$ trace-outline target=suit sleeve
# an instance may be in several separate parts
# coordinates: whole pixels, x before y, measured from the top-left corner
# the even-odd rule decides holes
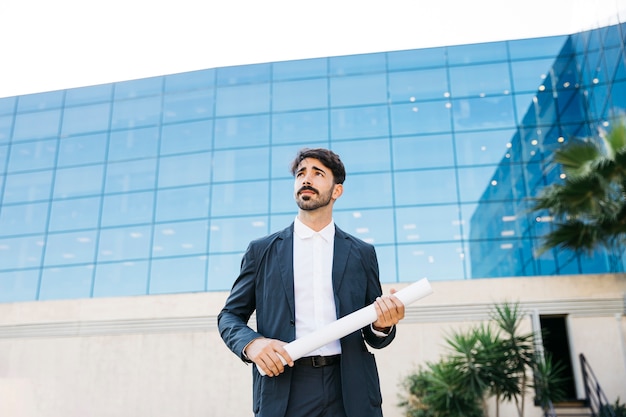
[[[244,255],[241,264],[240,273],[233,286],[224,307],[218,315],[218,328],[221,336],[228,348],[243,361],[249,362],[243,355],[243,349],[253,340],[262,336],[247,325],[248,321],[256,308],[255,283],[255,279],[257,267],[254,254],[254,246],[251,244]]]
[[[374,302],[376,298],[382,295],[382,289],[379,278],[379,267],[375,250],[373,246],[368,245],[366,250],[364,250],[363,261],[367,278],[367,305],[368,305]],[[394,340],[396,333],[396,326],[393,326],[389,334],[384,337],[374,334],[374,333],[370,324],[362,329],[362,332],[365,342],[373,348],[378,349],[386,347]]]

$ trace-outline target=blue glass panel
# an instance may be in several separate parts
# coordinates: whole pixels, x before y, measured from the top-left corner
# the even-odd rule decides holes
[[[56,172],[54,187],[54,198],[60,198],[75,197],[99,194],[102,192],[103,174],[103,165],[90,166],[71,168],[59,168]]]
[[[206,258],[197,256],[193,257],[163,259],[153,260],[152,264],[149,288],[149,294],[177,293],[184,292],[196,292],[205,290],[206,264]]]
[[[270,117],[267,115],[257,115],[253,116],[244,116],[215,119],[215,136],[214,145],[215,149],[226,148],[239,148],[247,146],[252,146],[265,145],[269,144],[270,132]]]
[[[551,37],[547,37],[509,41],[508,41],[510,57],[513,60],[529,58],[547,57],[552,58],[557,55],[561,50],[568,37],[569,36],[555,36]]]
[[[44,242],[44,236],[26,236],[28,237],[6,238],[0,238],[0,254],[2,257],[2,261],[0,264],[0,270],[8,270],[22,268],[29,268],[38,267],[41,265]]]
[[[450,68],[449,72],[452,96],[456,98],[468,96],[477,96],[509,94],[511,90],[511,84],[509,76],[509,69],[507,63],[492,64],[468,66]]]
[[[408,104],[391,105],[391,128],[393,135],[401,135],[426,133],[447,132],[451,130],[450,111],[451,103],[444,101],[433,101]]]
[[[327,58],[314,58],[316,59],[311,59],[277,62],[272,64],[273,81],[296,79],[318,77],[323,77],[327,75]]]
[[[43,233],[46,229],[46,223],[48,215],[49,205],[46,201],[46,203],[37,203],[13,205],[3,205],[0,214],[0,231],[4,236],[34,233]]]
[[[226,181],[249,180],[269,178],[270,173],[269,164],[269,148],[258,148],[242,149],[234,151],[229,150],[223,151],[215,151],[213,163],[213,181],[218,182]]]
[[[21,270],[5,272],[0,272],[0,303],[9,302],[35,301],[37,295],[39,279],[39,269],[32,269],[30,270]],[[0,247],[0,254],[2,250]]]
[[[398,282],[397,272],[396,267],[397,265],[396,246],[376,246],[376,249],[379,267],[379,278],[382,283],[391,283]],[[416,278],[410,281],[413,282],[417,280]]]
[[[99,238],[98,251],[98,262],[111,261],[118,261],[134,259],[147,259],[151,252],[151,226],[133,226],[131,227],[101,229]]]
[[[517,131],[511,129],[504,130],[493,130],[464,133],[457,133],[455,136],[455,141],[457,164],[462,165],[493,164],[499,163],[511,150],[511,140]]]
[[[161,97],[146,98],[114,102],[113,113],[111,123],[111,127],[115,129],[133,128],[158,124],[161,118]]]
[[[447,52],[448,62],[450,65],[469,64],[473,64],[483,62],[506,61],[508,59],[507,46],[507,42],[492,42],[486,43],[453,46],[447,47]]]
[[[329,58],[329,71],[331,75],[340,75],[361,74],[371,72],[384,72],[386,69],[386,57],[384,53],[375,53],[373,54],[364,54],[333,57]]]
[[[91,231],[85,231],[69,233],[50,234],[47,239],[44,258],[44,266],[93,263],[95,260],[95,245],[97,232],[93,230]]]
[[[462,244],[460,243],[440,243],[401,245],[397,247],[398,257],[398,273],[400,282],[414,281],[421,278],[427,278],[431,281],[452,280],[465,279],[464,264],[464,252]]]
[[[181,121],[202,119],[212,117],[214,112],[214,89],[206,90],[194,91],[178,94],[170,94],[165,96],[163,106],[163,120],[167,123]]]
[[[396,209],[397,221],[396,231],[397,235],[397,241],[400,243],[416,243],[434,241],[447,241],[460,240],[461,236],[459,207],[456,205],[425,206],[401,208]]]
[[[245,217],[218,219],[212,219],[210,229],[210,241],[209,252],[212,253],[238,252],[243,254],[250,241],[265,236],[268,232],[268,224],[266,216],[255,216],[253,217]]]
[[[209,183],[211,174],[212,154],[209,152],[203,152],[189,155],[165,157],[160,158],[158,177],[158,181],[159,187],[178,186]]]
[[[39,300],[90,298],[91,292],[93,272],[93,265],[86,266],[81,266],[44,268],[42,272],[41,287],[39,296]]]
[[[37,139],[49,137],[55,137],[59,135],[60,110],[47,111],[31,113],[18,114],[15,119],[15,123],[13,135],[13,140],[15,141],[31,139]]]
[[[208,220],[197,221],[168,223],[155,225],[152,253],[152,257],[166,257],[199,254],[206,254],[207,250],[208,228]]]
[[[471,202],[492,199],[499,192],[494,187],[501,189],[503,186],[498,187],[498,180],[501,176],[501,167],[493,166],[485,166],[487,167],[459,168],[459,177],[461,200],[463,202]]]
[[[303,109],[311,109],[327,107],[329,99],[328,94],[328,81],[325,79],[313,79],[296,81],[280,82],[273,83],[272,94],[272,110],[276,112]]]
[[[114,263],[98,264],[96,267],[93,297],[113,297],[139,295],[143,295],[147,293],[148,271],[148,261],[142,262],[132,262]]]
[[[104,227],[148,223],[152,222],[154,207],[154,192],[149,192],[129,193],[109,195],[103,197],[103,204],[101,225]]]
[[[464,237],[474,240],[483,239],[505,239],[522,237],[524,232],[529,226],[527,217],[519,209],[514,202],[509,201],[499,202],[487,202],[483,201],[478,205],[462,205],[462,215],[464,223]]]
[[[5,181],[5,187],[4,191],[3,204],[18,202],[25,202],[49,199],[51,191],[52,175],[52,171],[39,171],[28,173],[7,175]]]
[[[393,165],[394,169],[399,170],[421,168],[431,168],[438,167],[453,166],[454,162],[454,156],[452,138],[450,134],[443,134],[441,135],[415,136],[403,137],[394,137],[392,141],[393,151]]]
[[[156,222],[198,218],[203,218],[208,216],[209,205],[210,187],[208,186],[199,186],[171,189],[160,190],[157,192],[156,213]]]
[[[431,69],[412,71],[393,72],[388,74],[389,80],[389,95],[393,103],[411,103],[418,101],[433,99],[441,99],[449,97],[450,91],[448,84],[448,77],[445,68],[439,69]]]
[[[269,111],[270,107],[270,91],[269,84],[256,84],[254,85],[248,85],[233,87],[224,87],[218,88],[216,98],[216,116],[223,116],[240,115],[258,113],[265,113]]]
[[[217,184],[213,185],[212,199],[211,204],[211,216],[228,216],[266,214],[269,209],[269,185],[267,181]]]
[[[105,193],[123,192],[152,189],[155,187],[156,177],[157,159],[146,159],[126,162],[109,163],[106,174]]]
[[[63,114],[62,135],[65,136],[89,132],[103,131],[108,129],[110,114],[110,103],[101,104],[77,107],[67,108]]]
[[[9,97],[5,98],[0,98],[0,115],[12,114],[15,110],[15,108],[17,101],[17,97]]]
[[[17,112],[36,111],[61,107],[63,102],[64,91],[56,91],[39,93],[24,95],[18,97],[18,105]]]
[[[104,162],[107,148],[107,134],[104,133],[100,134],[96,134],[73,137],[61,139],[59,143],[58,165],[61,167],[66,166],[100,163]]]
[[[13,116],[0,116],[0,143],[8,143],[12,135],[13,121]]]
[[[513,62],[511,64],[511,69],[513,81],[512,83],[516,93],[525,92],[535,92],[543,84],[551,69],[554,59],[543,59],[541,60],[533,60]]]
[[[515,127],[515,117],[512,96],[493,96],[480,98],[454,100],[453,107],[454,122],[456,130],[484,129],[505,128]]]
[[[372,75],[343,77],[330,78],[330,102],[332,107],[342,106],[357,105],[378,104],[387,102],[387,83],[385,74],[376,74]]]
[[[57,139],[47,140],[14,144],[11,148],[7,172],[13,172],[53,168],[55,163],[57,146]]]
[[[333,140],[349,139],[353,138],[355,139],[388,136],[389,132],[389,128],[388,111],[386,106],[376,106],[374,107],[362,107],[339,109],[335,109],[331,111],[331,136]]]
[[[214,69],[207,69],[205,70],[193,71],[165,76],[165,92],[186,91],[186,90],[201,89],[211,87],[214,85],[216,70]]]
[[[5,173],[7,166],[7,162],[9,146],[7,145],[0,145],[0,173]]]
[[[211,255],[209,259],[209,267],[207,283],[207,287],[209,291],[228,291],[232,286],[239,273],[242,255],[240,252],[236,254],[229,254]]]
[[[112,99],[113,84],[104,84],[100,85],[69,89],[66,92],[65,105],[70,106],[108,101]]]
[[[275,113],[272,117],[272,144],[295,143],[308,143],[319,140],[327,140],[329,136],[328,110],[321,110],[319,111],[306,111],[286,113]]]
[[[271,181],[271,206],[270,213],[294,213],[294,217],[297,211],[297,207],[294,198],[294,181],[293,177],[288,179],[276,179]]]
[[[58,231],[96,228],[98,224],[100,212],[100,197],[91,197],[87,198],[81,198],[65,200],[57,200],[52,202],[50,212],[49,231]]]
[[[420,68],[437,67],[442,67],[446,65],[446,48],[442,47],[438,47],[434,48],[431,48],[391,52],[387,53],[388,67],[390,71],[397,70]]]
[[[162,155],[210,150],[212,147],[212,140],[213,120],[206,120],[204,121],[163,126],[160,153]]]
[[[392,182],[390,173],[379,173],[375,174],[365,174],[349,175],[345,183],[343,194],[335,204],[335,208],[339,210],[346,209],[358,209],[388,207],[392,206]]]
[[[271,67],[270,64],[256,64],[252,65],[246,65],[217,68],[217,84],[221,86],[226,85],[244,84],[253,83],[262,83],[270,81],[270,71]]]
[[[110,144],[108,152],[108,157],[109,161],[115,161],[138,158],[151,158],[157,156],[159,132],[158,128],[151,128],[126,130],[111,132],[109,140]]]
[[[114,84],[115,91],[114,98],[116,100],[146,96],[160,94],[162,91],[163,81],[163,77],[154,77],[150,78],[146,78],[120,82]]]
[[[447,203],[453,203],[457,201],[457,183],[455,177],[455,171],[452,169],[427,170],[402,172],[395,172],[394,191],[396,205],[436,204]]]
[[[387,139],[372,139],[368,140],[337,142],[332,144],[332,149],[341,157],[349,177],[349,174],[377,171],[389,171],[391,165],[390,150],[390,141]]]
[[[337,226],[346,232],[351,234],[370,244],[391,244],[395,242],[394,229],[394,213],[392,209],[376,209],[372,210],[366,210],[334,211],[333,216],[335,222]]]
[[[493,241],[470,242],[471,276],[477,278],[506,277],[516,276],[525,274],[528,275],[533,275],[532,265],[525,265],[522,259],[530,257],[530,245],[528,241],[520,239],[503,239],[505,240]]]
[[[293,177],[290,171],[290,166],[300,149],[306,147],[314,148],[319,147],[329,147],[328,141],[320,141],[318,142],[308,142],[305,144],[296,144],[284,146],[272,146],[271,151],[271,156],[272,160],[271,165],[272,178],[288,178],[293,182]]]

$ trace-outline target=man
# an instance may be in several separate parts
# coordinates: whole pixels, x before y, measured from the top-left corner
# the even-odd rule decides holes
[[[342,195],[346,169],[339,157],[328,149],[302,149],[290,167],[295,179],[294,195],[299,211],[294,223],[286,229],[250,243],[242,261],[240,273],[218,318],[220,334],[228,347],[244,361],[256,364],[253,370],[253,409],[256,417],[365,417],[382,416],[379,380],[374,357],[368,350],[365,343],[374,348],[386,347],[395,338],[395,324],[404,317],[404,306],[395,295],[382,296],[377,259],[374,247],[344,232],[333,224],[332,212],[334,203]],[[305,357],[294,361],[284,348],[286,344],[374,302],[378,317],[375,322],[337,341],[324,346]],[[256,331],[246,325],[249,319],[256,310]],[[261,376],[256,367],[262,369],[266,376]]]

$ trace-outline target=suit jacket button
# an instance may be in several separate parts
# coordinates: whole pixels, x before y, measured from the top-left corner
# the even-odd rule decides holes
[[[295,325],[295,321],[294,320],[290,320],[290,325],[293,326]]]

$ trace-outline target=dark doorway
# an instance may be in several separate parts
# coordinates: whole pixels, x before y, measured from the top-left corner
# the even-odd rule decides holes
[[[565,366],[565,376],[568,380],[565,386],[566,397],[567,401],[573,401],[577,399],[573,366],[569,341],[569,337],[567,329],[566,315],[560,316],[540,316],[540,324],[542,332],[544,350],[550,353],[555,363],[560,362]]]

